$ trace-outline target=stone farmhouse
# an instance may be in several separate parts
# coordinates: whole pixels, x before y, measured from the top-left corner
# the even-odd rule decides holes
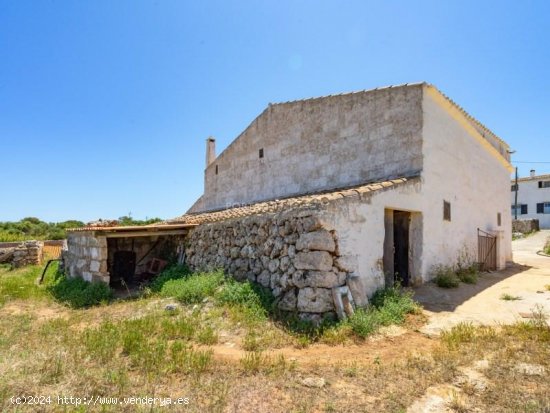
[[[518,178],[517,189],[517,219],[524,220],[535,219],[539,221],[539,227],[543,229],[550,229],[550,175],[536,175],[535,170],[531,170],[530,177]],[[514,219],[516,215],[515,206],[516,184],[514,179],[511,184],[511,198],[512,216]]]
[[[70,275],[113,283],[149,272],[169,250],[195,270],[221,268],[239,280],[251,280],[271,289],[283,311],[293,311],[313,320],[335,312],[342,318],[354,305],[365,305],[376,290],[399,281],[402,285],[413,286],[431,280],[436,267],[479,262],[489,269],[503,268],[511,258],[511,217],[509,211],[510,158],[508,145],[431,84],[417,83],[269,105],[222,153],[216,156],[214,138],[207,139],[204,193],[184,216],[147,227],[90,227],[70,232],[65,262]]]

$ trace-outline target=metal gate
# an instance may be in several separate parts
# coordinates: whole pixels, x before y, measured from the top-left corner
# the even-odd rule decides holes
[[[497,269],[497,262],[496,258],[497,248],[497,237],[493,235],[478,228],[478,259],[481,272],[482,271],[493,271]]]

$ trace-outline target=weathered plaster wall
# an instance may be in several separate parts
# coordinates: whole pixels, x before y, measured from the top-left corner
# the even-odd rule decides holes
[[[520,214],[518,210],[518,219],[539,219],[539,224],[541,229],[550,229],[550,213],[537,213],[537,203],[550,203],[550,187],[540,188],[538,186],[538,181],[545,181],[549,180],[548,178],[544,179],[540,177],[536,177],[531,180],[519,182],[518,199],[518,204],[526,204],[528,208],[527,214]],[[514,205],[515,197],[514,192],[511,192],[511,197],[509,201],[510,206]]]
[[[418,284],[429,279],[430,274],[423,272],[423,255],[424,242],[423,221],[428,218],[422,193],[423,185],[419,177],[397,187],[371,193],[361,194],[326,206],[321,216],[327,225],[335,229],[338,238],[339,254],[338,263],[341,269],[359,277],[365,295],[370,296],[377,290],[385,286],[384,246],[394,245],[392,239],[386,239],[385,220],[390,220],[386,210],[399,210],[413,212],[410,230],[410,276],[412,284]]]
[[[422,122],[422,85],[391,88],[281,104],[271,105],[205,170],[205,190],[202,200],[190,212],[197,212],[316,191],[364,183],[368,181],[408,175],[422,169],[422,144],[421,140]],[[264,158],[259,159],[259,149],[264,149]]]
[[[346,285],[347,273],[338,267],[338,238],[332,227],[327,225],[320,217],[321,209],[312,207],[290,210],[275,214],[257,215],[214,223],[201,225],[191,232],[186,248],[187,262],[192,269],[199,270],[222,268],[238,280],[251,280],[271,289],[272,293],[279,298],[278,307],[286,311],[296,311],[304,317],[318,321],[320,316],[334,313],[332,288]]]
[[[504,267],[506,262],[512,260],[511,243],[511,223],[509,199],[510,185],[510,172],[508,163],[479,133],[466,122],[455,107],[441,97],[433,87],[426,87],[423,102],[423,141],[424,167],[422,171],[424,208],[426,212],[424,222],[424,249],[423,272],[429,272],[434,265],[456,261],[458,252],[465,250],[471,257],[477,257],[477,228],[487,231],[493,231],[499,234],[499,248],[497,260],[500,268]],[[451,222],[443,220],[443,200],[451,202]],[[501,213],[501,226],[497,221],[497,213]]]
[[[67,239],[67,250],[63,252],[63,258],[66,272],[71,277],[80,277],[89,282],[96,281],[100,281],[108,283],[110,279],[107,266],[108,255],[107,244],[107,239],[103,236],[98,236],[94,231],[86,232],[69,232]]]

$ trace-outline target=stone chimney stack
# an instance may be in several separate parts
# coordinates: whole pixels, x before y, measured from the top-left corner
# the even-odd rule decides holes
[[[206,140],[206,168],[212,164],[215,161],[216,157],[215,139],[212,137],[208,137]]]
[[[531,168],[530,173],[531,178],[535,177],[535,171],[536,170],[532,169]]]

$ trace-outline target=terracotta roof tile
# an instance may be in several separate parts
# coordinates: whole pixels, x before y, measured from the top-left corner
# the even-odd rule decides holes
[[[324,192],[293,197],[284,199],[261,202],[249,205],[208,212],[187,214],[167,221],[161,224],[167,225],[172,224],[187,224],[194,225],[221,221],[229,219],[261,214],[278,212],[295,207],[312,206],[324,204],[345,198],[354,197],[359,197],[363,194],[369,193],[385,189],[402,184],[418,177],[418,175],[414,175],[406,178],[402,178],[380,182],[369,183],[354,187],[342,189],[330,192]]]

